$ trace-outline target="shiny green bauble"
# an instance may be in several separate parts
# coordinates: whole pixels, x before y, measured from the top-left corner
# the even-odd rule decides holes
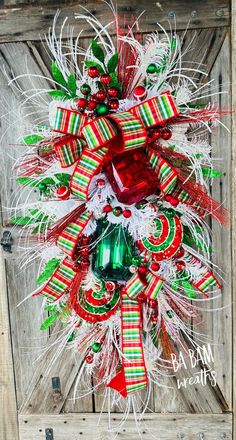
[[[47,185],[43,183],[39,183],[38,188],[41,192],[45,192],[47,189]]]
[[[103,116],[108,114],[109,113],[109,109],[108,105],[107,105],[103,103],[98,103],[100,104],[97,104],[96,108],[96,112],[98,116]]]
[[[154,63],[150,63],[152,64],[149,64],[146,71],[147,73],[152,74],[156,73],[156,65]]]
[[[119,216],[122,214],[122,208],[118,206],[119,207],[115,207],[113,210],[113,214],[118,217]]]
[[[80,89],[81,93],[84,95],[90,94],[91,90],[91,87],[87,84],[83,84]]]
[[[100,350],[101,352],[102,346],[103,345],[99,342],[95,342],[92,346],[92,348],[93,352],[98,353]]]

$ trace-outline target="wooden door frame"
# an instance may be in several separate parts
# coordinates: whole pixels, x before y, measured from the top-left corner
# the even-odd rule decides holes
[[[39,433],[50,428],[61,431],[63,436],[70,434],[70,427],[75,426],[79,434],[86,433],[86,426],[94,422],[94,414],[66,414],[46,416],[30,415],[25,416],[21,415],[17,419],[16,393],[14,379],[12,351],[9,319],[8,306],[8,295],[6,281],[6,275],[4,257],[1,249],[0,254],[0,357],[1,378],[0,387],[1,392],[0,397],[0,426],[6,436],[2,440],[18,440],[18,435],[19,425],[23,438],[23,433],[28,431],[36,425],[39,427]],[[219,428],[219,432],[223,429],[225,422],[231,423],[231,413],[217,415],[207,414],[203,416],[199,414],[171,414],[167,415],[161,414],[148,415],[144,418],[155,424],[157,430],[161,420],[167,428],[171,423],[178,426],[187,432],[191,429],[193,434],[199,433],[198,424],[200,419],[204,417],[204,423],[206,427],[206,431],[211,429],[213,421]],[[232,179],[231,197],[232,203],[231,207],[232,253],[232,258],[233,268],[236,264],[236,179],[234,175],[234,170],[236,170],[236,111],[232,115],[232,167],[231,171]],[[236,0],[232,0],[231,11],[231,34],[232,88],[232,106],[235,111],[236,107]],[[234,389],[236,389],[236,338],[234,338],[233,359],[233,381]],[[233,439],[236,440],[236,397],[234,394],[233,399]],[[233,303],[233,317],[232,321],[233,329],[233,335],[236,328],[236,307]],[[234,270],[232,275],[233,287],[233,292],[236,291],[236,271]],[[13,37],[11,41],[17,41],[17,37]],[[0,36],[0,42],[4,38]],[[119,414],[115,417],[119,420]],[[165,440],[164,433],[162,439]]]

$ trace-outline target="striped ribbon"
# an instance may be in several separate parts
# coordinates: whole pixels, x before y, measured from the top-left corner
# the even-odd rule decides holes
[[[148,151],[148,153],[147,153],[150,164],[157,174],[157,177],[159,182],[159,186],[160,190],[166,194],[172,193],[177,183],[177,174],[173,168],[157,153],[152,151]]]
[[[104,157],[109,149],[103,148],[98,151],[94,152],[86,148],[81,156],[79,161],[76,166],[73,174],[71,178],[70,185],[73,194],[74,194],[81,199],[86,200],[88,199],[88,194],[89,186],[91,182],[93,176],[97,173],[103,162]]]
[[[172,195],[172,196],[180,201],[180,202],[190,206],[196,210],[200,216],[203,216],[205,214],[205,210],[199,206],[197,202],[193,200],[193,199],[185,190],[178,186],[173,190]]]
[[[129,111],[134,114],[138,119],[142,121],[143,125],[146,127],[151,127],[159,124],[164,121],[166,121],[178,116],[179,112],[173,97],[170,92],[171,91],[167,91],[162,94],[156,97],[150,99],[145,102],[135,106]]]
[[[145,145],[147,139],[147,135],[146,130],[140,121],[140,120],[135,117],[129,112],[123,112],[125,113],[116,114],[111,116],[112,120],[114,120],[120,129],[122,134],[124,145],[125,150],[129,150],[135,148],[141,147]]]
[[[70,166],[74,164],[79,158],[82,152],[85,147],[86,143],[83,139],[77,138],[71,135],[67,135],[57,139],[54,143],[54,148],[59,159],[61,164],[62,168],[65,168]]]
[[[112,122],[105,118],[101,117],[94,120],[88,124],[84,126],[82,132],[87,142],[89,149],[93,150],[101,147],[111,140],[117,135],[118,131],[116,127]]]
[[[194,275],[194,280],[190,281],[193,286],[198,290],[205,293],[206,292],[212,287],[222,288],[221,284],[214,275],[207,267],[202,264],[200,260],[193,255],[187,251],[185,250],[184,256],[180,258],[183,262],[184,261],[187,266],[194,266],[197,268],[196,273],[196,275]]]
[[[86,211],[75,221],[69,224],[63,231],[59,236],[57,240],[57,246],[73,260],[79,238],[90,219],[91,218],[91,214],[87,211]]]
[[[89,118],[88,117],[81,114],[80,113],[70,109],[59,107],[58,107],[56,111],[56,113],[53,126],[54,131],[56,131],[65,134],[70,134],[76,136],[80,136],[82,131],[82,128],[89,122]]]
[[[122,314],[121,312],[122,335],[122,349],[124,357],[123,360],[123,365],[125,380],[126,391],[129,394],[147,386],[147,377],[143,352],[141,334],[141,312],[139,303],[131,300],[123,290],[121,298],[121,306]]]
[[[76,273],[73,269],[73,261],[67,257],[60,263],[60,264],[53,274],[49,281],[45,285],[36,295],[41,294],[53,301],[58,300],[69,288],[74,278]]]
[[[151,299],[155,299],[157,296],[163,284],[164,280],[157,276],[158,275],[153,275],[150,271],[146,276],[146,282],[143,281],[140,277],[138,273],[136,273],[127,281],[126,286],[126,293],[128,297],[132,300],[136,300],[138,296],[141,292],[145,294],[147,298]]]

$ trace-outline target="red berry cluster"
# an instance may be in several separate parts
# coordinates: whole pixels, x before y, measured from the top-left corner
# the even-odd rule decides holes
[[[163,127],[160,126],[158,129],[158,127],[151,130],[150,130],[149,134],[151,142],[152,141],[156,141],[162,138],[164,140],[169,140],[172,136],[172,132],[169,128]]]
[[[119,103],[118,96],[119,92],[117,88],[110,85],[112,78],[109,74],[105,73],[101,75],[99,73],[99,69],[95,66],[93,66],[88,69],[88,73],[89,77],[94,79],[98,78],[103,88],[99,89],[95,94],[91,94],[91,87],[87,84],[83,84],[80,89],[81,93],[85,96],[78,99],[77,104],[80,110],[83,111],[88,110],[89,112],[93,111],[99,116],[106,115],[111,110],[117,110],[119,107]]]

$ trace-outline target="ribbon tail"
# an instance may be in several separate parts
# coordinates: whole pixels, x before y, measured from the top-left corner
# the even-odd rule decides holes
[[[105,386],[112,388],[120,393],[121,396],[125,398],[127,397],[126,381],[125,378],[124,368],[122,366],[122,368],[117,374],[114,378],[110,379],[112,380]]]

